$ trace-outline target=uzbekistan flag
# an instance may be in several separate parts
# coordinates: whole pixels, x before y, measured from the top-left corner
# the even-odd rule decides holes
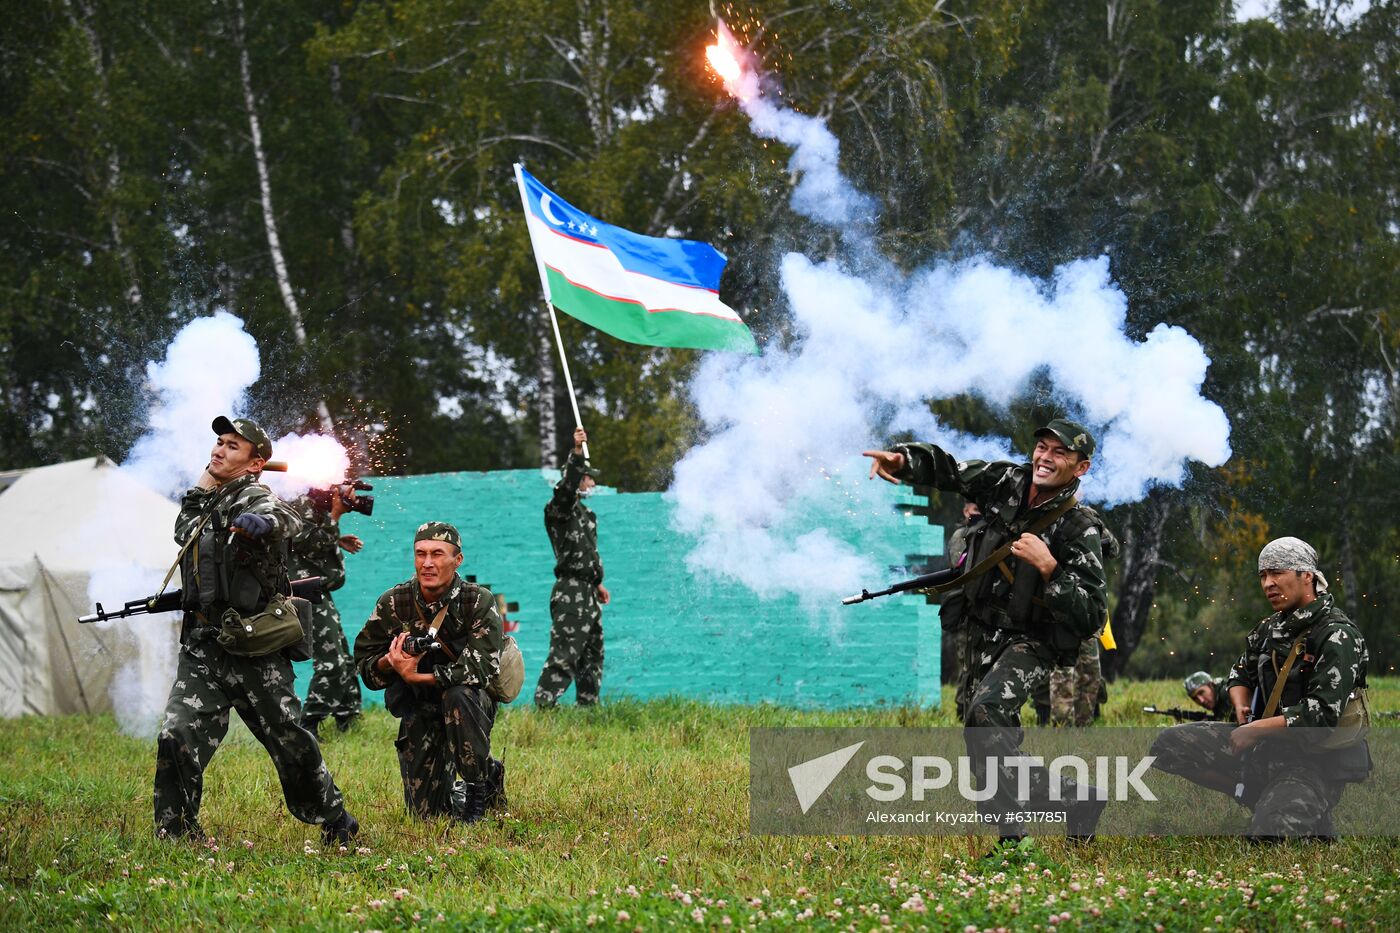
[[[727,259],[710,245],[697,241],[644,236],[599,221],[560,199],[517,163],[515,167],[530,236],[547,300],[556,308],[620,340],[645,345],[759,353],[752,334],[736,313],[718,299],[719,280]]]

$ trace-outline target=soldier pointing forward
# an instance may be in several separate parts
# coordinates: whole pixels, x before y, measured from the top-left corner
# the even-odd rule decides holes
[[[1005,762],[1021,754],[1020,706],[1047,680],[1055,666],[1073,663],[1081,642],[1099,629],[1106,616],[1106,586],[1098,524],[1074,497],[1081,477],[1089,471],[1096,444],[1086,427],[1057,418],[1035,432],[1036,443],[1029,463],[960,461],[934,444],[904,443],[889,451],[864,451],[872,459],[871,474],[891,482],[931,486],[956,493],[977,504],[985,518],[969,538],[961,591],[966,601],[972,691],[964,719],[968,750],[979,787],[986,787],[986,758],[1001,760],[996,796],[978,806],[986,816],[997,816],[1004,845],[1021,839],[1020,824],[1006,817],[1021,809],[1065,810],[1068,835],[1082,840],[1092,836],[1104,803],[1093,799],[1092,788],[1063,781],[1057,802],[1050,801],[1050,778],[1043,768],[1031,769],[1030,799],[1016,800],[1017,778]]]

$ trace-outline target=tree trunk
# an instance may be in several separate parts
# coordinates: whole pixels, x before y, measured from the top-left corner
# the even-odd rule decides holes
[[[547,307],[538,331],[537,356],[539,379],[538,399],[539,409],[539,422],[540,462],[542,468],[557,468],[559,464],[558,457],[558,441],[556,437],[556,394],[553,361],[555,351]]]
[[[250,133],[259,181],[261,203],[268,245],[279,290],[291,320],[293,335],[299,347],[304,349],[307,345],[307,338],[300,310],[293,291],[275,220],[267,161],[263,146],[251,76],[251,69],[245,34],[245,18],[242,0],[236,3],[236,32],[244,103],[249,123]],[[334,437],[334,424],[324,398],[316,401],[322,432]]]
[[[1122,555],[1123,566],[1116,609],[1112,616],[1112,630],[1118,649],[1103,654],[1103,667],[1106,677],[1112,680],[1122,673],[1145,631],[1154,598],[1161,550],[1168,522],[1176,507],[1169,491],[1159,489],[1151,492],[1139,507],[1125,530]]]

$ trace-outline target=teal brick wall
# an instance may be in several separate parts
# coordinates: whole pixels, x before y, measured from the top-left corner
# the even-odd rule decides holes
[[[895,597],[847,608],[834,603],[804,611],[796,597],[762,600],[741,585],[690,572],[685,564],[692,542],[672,528],[672,505],[659,493],[618,493],[604,486],[588,500],[599,517],[600,548],[613,601],[604,611],[605,651],[603,698],[680,695],[719,703],[760,703],[829,708],[891,704],[937,705],[940,667],[937,609],[920,597]],[[520,604],[516,636],[526,660],[526,688],[517,704],[528,702],[548,651],[553,558],[541,515],[555,479],[535,469],[374,478],[376,505],[374,516],[346,515],[341,530],[360,535],[367,544],[359,555],[347,555],[347,583],[335,596],[351,644],[381,592],[412,576],[412,537],[419,523],[433,518],[453,522],[463,534],[463,571]],[[861,494],[889,506],[846,516],[847,537],[865,553],[894,565],[908,554],[942,554],[942,529],[923,520],[905,522],[894,511],[896,503],[917,498],[909,488],[869,485]],[[304,695],[311,665],[298,664],[299,691]],[[368,702],[381,702],[382,694],[366,692]]]

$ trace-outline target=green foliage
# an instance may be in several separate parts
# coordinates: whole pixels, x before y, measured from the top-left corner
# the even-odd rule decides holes
[[[755,137],[703,64],[710,5],[606,0],[381,0],[248,3],[241,36],[233,2],[21,0],[0,37],[0,201],[0,446],[10,468],[104,451],[120,459],[142,428],[144,366],[188,318],[224,307],[245,317],[264,354],[254,411],[277,430],[308,427],[316,399],[327,399],[344,435],[388,473],[535,465],[539,385],[554,361],[510,164],[519,160],[579,207],[635,230],[710,240],[732,259],[721,290],[767,344],[786,341],[789,325],[774,266],[782,250],[832,255],[832,234],[791,215],[786,149]],[[1272,20],[1235,21],[1226,0],[1078,0],[821,3],[764,0],[720,10],[768,68],[788,105],[824,117],[843,143],[843,170],[883,206],[877,242],[903,268],[980,253],[1039,276],[1070,259],[1105,253],[1129,299],[1130,332],[1139,336],[1160,322],[1187,327],[1213,360],[1204,391],[1230,415],[1235,459],[1225,472],[1195,471],[1182,498],[1120,507],[1108,519],[1122,536],[1168,520],[1159,555],[1117,569],[1129,583],[1167,567],[1158,604],[1189,605],[1198,589],[1219,600],[1247,585],[1259,536],[1295,533],[1317,545],[1345,605],[1371,637],[1378,668],[1398,663],[1384,608],[1400,603],[1400,493],[1400,310],[1399,4],[1376,1],[1361,16],[1338,17],[1336,5],[1286,1]],[[563,321],[586,425],[620,489],[662,486],[696,428],[685,387],[696,353],[632,347]],[[277,222],[310,345],[298,348],[272,272],[239,77],[239,49],[249,54]],[[1037,385],[1005,412],[968,398],[935,401],[959,426],[1016,436],[1054,397]],[[1151,638],[1188,641],[1189,617],[1165,615]],[[558,450],[573,426],[556,377]]]
[[[10,930],[49,927],[357,929],[443,924],[468,929],[583,928],[648,929],[665,924],[763,927],[882,928],[884,916],[899,927],[947,928],[1046,925],[1067,910],[1073,923],[1122,929],[1285,928],[1371,920],[1386,929],[1400,920],[1395,880],[1400,851],[1393,839],[1353,838],[1330,845],[1292,845],[1270,850],[1270,859],[1238,839],[1102,838],[1082,849],[1048,837],[1005,865],[979,861],[987,840],[969,836],[766,837],[748,835],[748,737],[751,726],[949,726],[948,708],[801,712],[771,707],[718,707],[675,701],[610,703],[591,710],[503,709],[492,742],[507,762],[510,812],[470,827],[412,820],[404,811],[393,747],[395,721],[378,708],[347,734],[332,733],[323,744],[326,758],[362,826],[361,838],[344,852],[321,848],[317,831],[286,814],[267,755],[238,723],[206,773],[202,823],[215,837],[206,845],[157,841],[151,836],[150,787],[152,742],[119,735],[110,717],[31,717],[0,722],[0,926]],[[1181,704],[1180,684],[1172,681],[1115,684],[1105,715],[1112,725],[1160,725],[1134,709]],[[1375,684],[1376,708],[1396,708],[1400,681]]]

